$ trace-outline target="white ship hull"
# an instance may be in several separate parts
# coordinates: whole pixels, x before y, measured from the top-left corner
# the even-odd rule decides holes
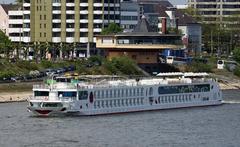
[[[47,87],[42,86],[33,88],[35,99],[30,99],[28,109],[35,115],[47,116],[60,114],[67,115],[93,115],[110,114],[132,112],[180,108],[202,106],[218,105],[222,104],[222,94],[217,83],[213,80],[207,81],[190,81],[185,79],[183,80],[175,79],[175,81],[162,79],[142,80],[142,83],[130,80],[122,82],[104,84],[98,85],[75,85],[70,87],[64,84]]]
[[[177,104],[173,104],[157,106],[137,106],[129,108],[117,108],[109,110],[108,109],[100,110],[95,110],[85,111],[77,112],[74,114],[81,115],[88,115],[88,116],[92,115],[96,115],[113,114],[123,113],[138,112],[149,111],[160,110],[169,109],[186,108],[196,107],[209,106],[220,105],[223,103],[220,101],[212,101],[208,102],[196,103]]]

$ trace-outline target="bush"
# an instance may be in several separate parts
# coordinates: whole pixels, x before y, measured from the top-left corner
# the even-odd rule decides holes
[[[238,68],[235,68],[234,73],[233,71],[234,75],[235,75],[239,77],[240,77],[240,67],[236,67]]]
[[[212,66],[208,64],[206,64],[199,62],[192,62],[191,64],[187,65],[186,70],[188,72],[212,72]]]
[[[16,63],[16,66],[20,68],[20,69],[33,70],[38,70],[38,67],[36,63],[33,63],[29,61],[20,61]]]
[[[52,62],[47,60],[44,60],[40,63],[43,68],[51,68],[53,63]]]
[[[235,48],[233,51],[233,55],[234,59],[238,62],[240,62],[240,48]]]

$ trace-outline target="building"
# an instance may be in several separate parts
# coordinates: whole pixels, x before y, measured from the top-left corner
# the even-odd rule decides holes
[[[121,22],[120,22],[121,24],[121,28],[125,29],[124,30],[124,32],[129,32],[133,31],[139,20],[140,16],[140,8],[139,4],[135,1],[128,0],[130,1],[121,1]]]
[[[158,20],[159,14],[158,12],[159,6],[168,7],[173,7],[173,5],[167,0],[137,0],[138,4],[139,2],[140,8],[140,18],[143,15],[147,18],[147,22],[148,20],[150,26],[155,30],[153,31],[158,31],[157,24],[158,26]]]
[[[202,31],[201,24],[196,21],[190,16],[175,8],[169,7],[171,8],[169,8],[159,5],[157,11],[158,9],[159,18],[158,16],[159,22],[158,26],[159,32],[159,33],[163,34],[168,33],[179,33],[183,34],[183,38],[185,47],[187,50],[189,54],[196,54],[201,52],[202,44]]]
[[[10,40],[14,42],[18,42],[23,41],[23,37],[22,39],[23,33],[23,13],[21,9],[22,8],[20,5],[6,4],[1,4],[0,7],[0,27],[3,32],[8,36]]]
[[[61,46],[64,44],[71,44],[71,46],[74,46],[75,53],[70,56],[85,56],[85,57],[89,55],[87,48],[91,48],[95,49],[94,43],[96,40],[95,35],[99,35],[102,30],[102,28],[107,27],[109,23],[115,23],[120,24],[120,0],[111,1],[111,0],[70,0],[24,0],[23,7],[23,16],[24,21],[23,28],[23,35],[25,38],[29,38],[29,42],[36,44],[46,43],[51,44],[57,44]]]
[[[133,32],[120,33],[113,35],[101,35],[97,36],[96,47],[105,51],[106,57],[110,59],[114,57],[124,56],[124,55],[129,57],[136,61],[137,64],[145,70],[151,73],[157,69],[152,70],[151,67],[159,64],[160,60],[159,56],[165,49],[178,50],[182,48],[183,46],[181,38],[182,38],[182,35],[176,34],[161,34],[157,32],[154,32],[144,16],[143,16],[135,28]]]
[[[240,1],[238,0],[188,0],[188,6],[192,8],[197,9],[197,11],[196,13],[200,15],[203,19],[201,20],[205,23],[211,24],[215,24],[217,23],[221,24],[225,27],[235,28],[239,28],[239,24],[240,6]],[[236,22],[237,20],[237,24]]]

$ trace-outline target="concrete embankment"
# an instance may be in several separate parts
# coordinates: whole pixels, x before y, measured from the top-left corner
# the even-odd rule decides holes
[[[0,103],[9,102],[17,102],[26,101],[32,94],[32,92],[30,91],[26,91],[28,92],[6,92],[0,93]]]

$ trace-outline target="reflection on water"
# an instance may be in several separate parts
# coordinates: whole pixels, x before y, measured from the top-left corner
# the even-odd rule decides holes
[[[240,143],[240,129],[239,125],[240,119],[240,91],[232,90],[223,93],[226,104],[220,106],[202,107],[179,109],[164,110],[156,111],[123,114],[82,117],[52,117],[48,118],[42,117],[31,117],[26,108],[27,103],[20,103],[0,104],[0,147],[41,147],[45,146],[49,147],[82,146],[93,147],[97,146],[118,147],[131,147],[136,146],[143,147],[147,146],[151,147],[168,146],[186,147],[186,146],[237,147]]]

